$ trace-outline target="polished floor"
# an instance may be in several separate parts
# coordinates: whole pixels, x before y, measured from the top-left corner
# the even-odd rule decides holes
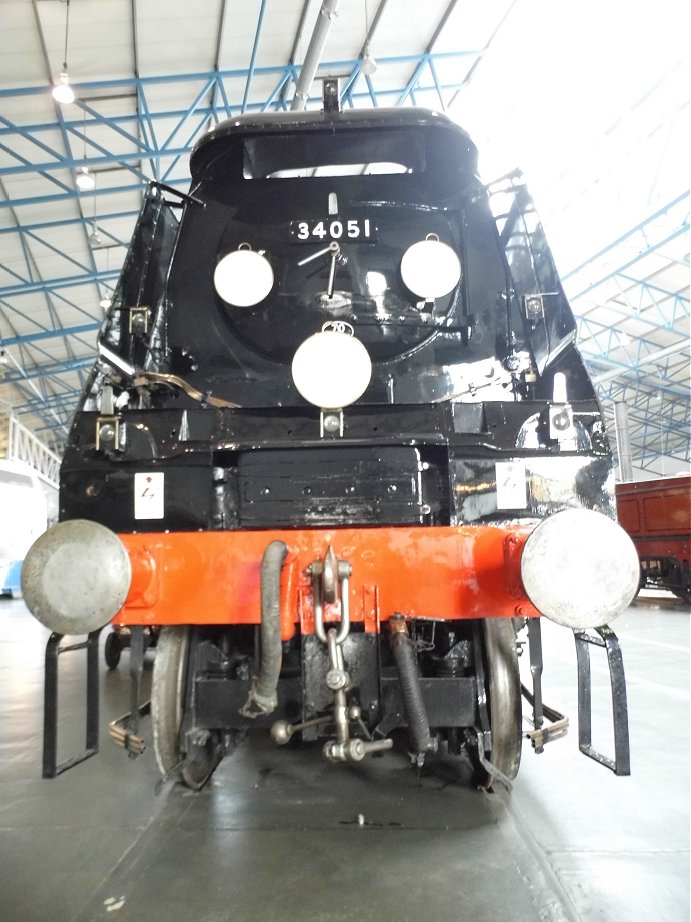
[[[578,753],[575,725],[575,654],[569,633],[545,623],[545,701],[573,716],[571,733],[536,757],[526,745],[513,794],[486,795],[457,784],[443,759],[418,778],[401,755],[387,754],[354,767],[325,764],[318,750],[274,749],[264,737],[252,738],[222,764],[208,787],[197,795],[171,784],[155,796],[156,769],[151,749],[134,761],[107,740],[106,723],[127,710],[127,652],[117,670],[102,668],[101,753],[56,779],[41,780],[43,651],[48,632],[30,617],[21,601],[0,600],[0,919],[4,922],[283,922],[347,922],[351,920],[456,922],[689,922],[689,610],[667,597],[648,594],[614,624],[622,643],[628,684],[632,764],[632,777],[619,778]],[[61,758],[83,745],[83,677],[76,653],[74,664],[61,657]],[[608,745],[598,717],[608,712],[606,666],[593,653],[597,744]]]

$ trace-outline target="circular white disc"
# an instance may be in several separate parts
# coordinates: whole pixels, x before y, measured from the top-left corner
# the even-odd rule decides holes
[[[352,335],[335,331],[325,331],[312,335],[298,347],[292,362],[292,376],[298,392],[309,402],[322,409],[338,409],[350,405],[364,393],[371,379],[372,363],[366,347]]]
[[[637,552],[628,534],[613,520],[598,512],[584,509],[570,509],[556,513],[540,523],[527,539],[521,556],[521,576],[527,595],[538,610],[556,623],[575,629],[602,626],[623,612],[635,597],[640,579],[640,566]]]
[[[31,547],[24,560],[21,579],[23,595],[28,608],[42,624],[59,634],[82,634],[101,628],[112,619],[123,606],[131,584],[131,566],[129,556],[123,544],[114,532],[99,523],[79,519],[60,523],[47,530]]]
[[[401,276],[407,288],[415,294],[427,300],[432,300],[450,293],[459,283],[461,276],[461,263],[456,253],[450,246],[437,240],[422,240],[408,248],[404,254],[401,263]]]
[[[214,285],[219,296],[230,305],[241,307],[248,307],[256,305],[268,295],[274,285],[274,274],[270,263],[263,255],[248,249],[238,249],[224,256],[218,263],[214,272]]]

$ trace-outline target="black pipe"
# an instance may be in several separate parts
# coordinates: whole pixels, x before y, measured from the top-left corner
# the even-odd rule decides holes
[[[281,541],[272,541],[265,550],[261,565],[261,655],[259,675],[253,677],[252,685],[246,703],[239,711],[243,716],[251,718],[272,713],[277,706],[277,687],[282,661],[280,610],[280,584],[281,570],[287,551],[286,545]]]
[[[399,677],[401,689],[413,750],[419,755],[435,749],[435,742],[432,738],[418,676],[412,645],[403,616],[394,615],[390,620],[391,637],[390,642]]]

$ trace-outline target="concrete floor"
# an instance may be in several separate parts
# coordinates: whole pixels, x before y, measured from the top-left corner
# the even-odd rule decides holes
[[[128,710],[127,652],[115,672],[102,668],[101,754],[54,780],[41,780],[43,652],[48,632],[29,616],[21,601],[0,601],[0,919],[4,922],[193,922],[259,922],[357,920],[512,922],[689,922],[689,611],[666,596],[639,599],[614,625],[622,643],[628,683],[633,776],[620,779],[578,753],[575,723],[575,656],[569,632],[544,624],[545,701],[573,716],[572,731],[538,757],[526,746],[513,794],[485,795],[452,782],[448,764],[440,761],[418,780],[401,755],[388,754],[353,767],[325,764],[318,750],[275,749],[264,737],[250,738],[220,769],[200,795],[170,785],[156,798],[157,772],[151,750],[135,761],[107,740],[106,722]],[[62,758],[83,745],[83,675],[78,664],[61,663]],[[593,653],[594,685],[606,714],[606,665]]]

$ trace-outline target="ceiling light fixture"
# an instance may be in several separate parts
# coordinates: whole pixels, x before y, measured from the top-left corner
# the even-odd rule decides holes
[[[63,66],[59,76],[59,81],[54,87],[52,91],[52,95],[55,100],[62,104],[72,104],[75,100],[75,94],[70,84],[67,63],[68,34],[69,22],[69,4],[70,0],[66,0],[65,33],[65,41]]]
[[[98,231],[95,219],[92,225],[92,230],[88,238],[88,242],[92,248],[101,247],[103,246],[103,241]]]
[[[58,102],[62,104],[72,104],[75,100],[75,94],[69,82],[69,77],[66,70],[60,73],[59,79],[59,83],[55,85],[52,91],[53,98]]]
[[[105,291],[99,302],[100,307],[106,312],[111,306],[114,295],[114,293],[109,290],[105,284],[103,287]],[[106,275],[109,271],[110,255],[109,248],[106,248]],[[95,225],[95,217],[94,219],[94,227]]]
[[[361,72],[367,76],[373,75],[377,69],[377,63],[373,55],[371,55],[369,46],[370,36],[368,9],[367,0],[364,0],[365,12],[365,24],[366,28],[365,37],[365,42],[363,50],[363,59],[361,67]]]
[[[77,171],[76,184],[80,191],[86,192],[87,191],[91,191],[95,189],[96,181],[94,176],[91,172],[88,167],[84,166]]]
[[[76,184],[80,191],[85,192],[94,190],[96,186],[96,182],[95,175],[89,170],[88,166],[84,165],[77,170]],[[87,138],[85,116],[85,110],[83,107],[83,125],[82,129],[83,145],[83,158],[86,162],[87,158],[86,148]],[[96,199],[94,195],[94,227],[95,223]]]
[[[377,69],[377,63],[374,57],[370,53],[368,48],[362,62],[361,72],[367,76],[373,75]]]
[[[87,240],[92,249],[102,248],[104,244],[97,225],[97,198],[95,190],[96,184],[96,178],[95,174],[90,174],[93,181],[94,194],[93,199],[93,207],[92,228]]]

